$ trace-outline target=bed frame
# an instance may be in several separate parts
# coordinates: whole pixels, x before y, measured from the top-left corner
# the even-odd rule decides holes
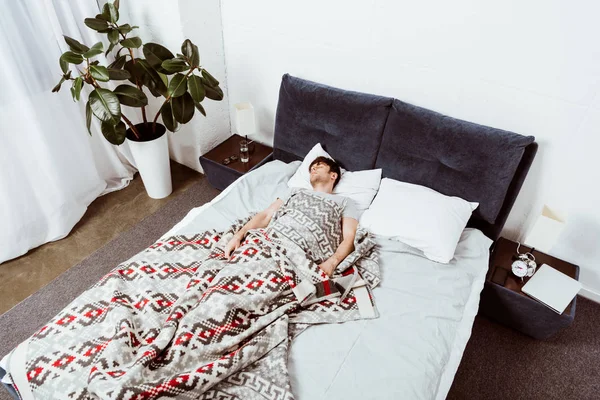
[[[460,197],[480,204],[467,225],[477,228],[493,240],[498,238],[533,161],[538,147],[535,138],[456,119],[391,98],[339,89],[298,78],[285,74],[282,79],[275,123],[273,158],[288,162],[302,159],[315,144],[320,143],[345,169],[352,170],[382,168],[382,176],[429,187],[446,195]]]

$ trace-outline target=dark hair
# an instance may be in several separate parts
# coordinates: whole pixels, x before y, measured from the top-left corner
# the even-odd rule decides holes
[[[341,171],[340,167],[333,159],[323,156],[319,156],[313,160],[309,166],[309,172],[314,164],[321,163],[323,163],[329,166],[329,173],[333,172],[337,174],[336,180],[335,181],[333,185],[333,189],[336,186],[341,178]]]

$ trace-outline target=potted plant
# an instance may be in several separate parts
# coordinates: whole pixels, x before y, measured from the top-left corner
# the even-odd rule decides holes
[[[102,13],[84,21],[89,28],[106,35],[109,43],[108,49],[104,51],[103,43],[99,42],[89,47],[70,37],[64,37],[70,50],[61,55],[59,62],[63,74],[61,80],[51,91],[58,92],[65,81],[72,81],[71,91],[74,101],[80,100],[82,88],[86,85],[92,86],[86,105],[86,125],[91,136],[91,122],[94,117],[100,121],[102,134],[111,144],[118,145],[127,140],[149,196],[153,198],[163,198],[171,193],[171,179],[166,129],[174,133],[180,124],[185,124],[191,120],[196,110],[206,117],[206,113],[201,103],[206,98],[217,101],[223,100],[223,93],[217,80],[201,65],[197,46],[187,39],[181,45],[181,54],[176,55],[158,43],[144,43],[138,36],[128,36],[137,27],[119,23],[119,0],[104,5]],[[165,98],[153,118],[149,119],[146,112],[148,99],[144,88],[153,96]],[[122,106],[141,109],[142,122],[135,124],[124,114],[128,110]],[[114,60],[107,66],[100,65],[99,61],[93,59],[104,52],[106,56],[114,52]],[[111,90],[104,86],[111,81],[128,81],[132,84],[123,82]],[[73,77],[70,64],[76,66],[77,76]],[[160,116],[163,124],[157,122]]]

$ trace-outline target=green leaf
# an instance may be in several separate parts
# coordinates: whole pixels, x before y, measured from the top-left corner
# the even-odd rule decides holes
[[[132,37],[130,38],[124,39],[120,41],[120,43],[123,47],[130,48],[137,48],[141,46],[142,42],[140,38],[138,37]]]
[[[79,101],[80,97],[81,90],[83,86],[83,79],[80,77],[76,77],[73,82],[71,90],[71,93],[74,101]]]
[[[106,20],[104,21],[109,21],[110,16],[105,16],[102,14],[98,14],[94,17],[97,19]]]
[[[153,43],[146,43],[143,47],[143,53],[148,64],[153,68],[159,72],[164,73],[168,72],[161,67],[162,61],[173,59],[174,55],[166,48],[159,44]]]
[[[69,67],[68,64],[70,64],[61,57],[59,59],[59,63],[62,71],[65,73],[67,72]]]
[[[186,56],[191,66],[195,67],[199,67],[199,56],[198,47],[192,43],[188,38],[183,43],[181,49],[182,53]]]
[[[148,100],[146,95],[142,91],[135,87],[128,85],[119,85],[112,93],[116,94],[121,104],[132,107],[142,107],[148,105]]]
[[[90,105],[93,113],[97,118],[104,122],[108,122],[114,125],[121,119],[121,111],[119,99],[114,93],[109,90],[101,88],[98,88],[90,93],[89,98]]]
[[[111,44],[115,44],[118,43],[119,39],[119,31],[116,29],[112,29],[107,33],[107,37],[108,39]]]
[[[61,86],[65,81],[66,80],[64,76],[63,76],[57,85],[54,86],[52,90],[53,93],[58,92],[60,90]]]
[[[206,112],[204,108],[200,103],[196,103],[195,106],[201,114],[202,113],[206,118]]]
[[[114,43],[110,43],[108,48],[105,53],[105,57],[108,56],[109,53],[114,49],[115,45]]]
[[[83,56],[70,51],[67,51],[61,55],[60,59],[65,62],[77,65],[83,62]]]
[[[90,103],[89,99],[86,103],[86,126],[90,136],[92,135],[91,130],[92,112],[91,105],[90,107]]]
[[[136,59],[135,69],[136,71],[136,76],[139,76],[142,82],[151,92],[155,97],[161,96],[161,95],[166,97],[168,95],[167,86],[163,81],[158,73],[153,69],[150,66],[145,59]]]
[[[166,87],[168,86],[168,77],[164,74],[159,72],[157,73],[160,78]]]
[[[205,93],[206,97],[213,100],[218,101],[222,100],[224,97],[223,91],[218,87],[215,88],[210,86],[204,85],[205,89]],[[204,80],[203,83],[205,82]]]
[[[214,78],[207,70],[203,69],[202,70],[202,75],[208,83],[209,86],[216,87],[219,85],[219,81]]]
[[[121,34],[126,34],[130,32],[135,28],[137,28],[137,26],[135,27],[133,27],[128,24],[125,24],[118,26],[117,29]]]
[[[113,123],[103,121],[101,124],[101,130],[104,136],[111,144],[118,145],[122,144],[125,140],[126,136],[126,127],[124,123],[120,121],[116,124],[111,124]]]
[[[124,62],[123,69],[129,72],[131,76],[129,79],[130,82],[137,85],[137,81],[142,82],[142,76],[141,74],[142,72],[137,64],[134,64],[132,60],[131,60]],[[125,58],[127,57],[125,56],[121,56]]]
[[[99,31],[107,30],[109,27],[108,22],[105,20],[97,18],[86,18],[84,21],[85,25],[94,30]]]
[[[102,82],[106,82],[110,79],[107,68],[103,66],[97,65],[91,65],[89,69],[91,76],[95,79]]]
[[[103,43],[99,42],[95,44],[88,51],[83,54],[83,57],[87,58],[91,58],[103,53]]]
[[[161,115],[163,123],[169,131],[174,132],[178,129],[178,124],[174,117],[172,108],[171,101],[164,103],[160,110]]]
[[[116,9],[118,10],[119,8],[120,2],[119,0],[115,0],[113,3]]]
[[[172,105],[173,115],[176,121],[182,124],[184,124],[190,121],[194,115],[195,105],[194,101],[189,93],[185,92],[183,96],[172,98]]]
[[[201,78],[194,75],[188,76],[188,90],[192,97],[194,101],[198,103],[202,101],[205,97],[205,89],[201,82]]]
[[[65,41],[69,47],[71,51],[78,54],[82,54],[88,51],[89,49],[88,47],[76,40],[65,35],[63,35]]]
[[[149,90],[154,97],[166,96],[164,94],[160,92],[154,87],[148,87]]]
[[[160,71],[167,74],[170,74],[185,71],[189,69],[189,67],[185,61],[181,59],[175,58],[172,59],[163,61],[161,65],[164,71]]]
[[[125,56],[121,56],[117,58],[110,64],[109,64],[108,68],[115,69],[122,69],[125,64],[127,60],[127,57]]]
[[[115,23],[118,21],[119,17],[119,13],[117,8],[111,3],[106,3],[105,5],[104,3],[102,15],[106,18],[108,18],[108,21]]]
[[[109,79],[112,80],[126,80],[131,78],[131,73],[126,70],[109,68],[106,70],[108,71]]]
[[[187,80],[184,74],[179,74],[174,75],[169,84],[168,89],[168,95],[172,97],[176,97],[181,96],[186,92],[187,88]]]

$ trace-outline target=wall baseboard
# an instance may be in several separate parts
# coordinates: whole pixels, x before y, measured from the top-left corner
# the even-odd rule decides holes
[[[590,300],[600,303],[600,293],[598,293],[584,287],[580,290],[579,295],[580,295]]]

